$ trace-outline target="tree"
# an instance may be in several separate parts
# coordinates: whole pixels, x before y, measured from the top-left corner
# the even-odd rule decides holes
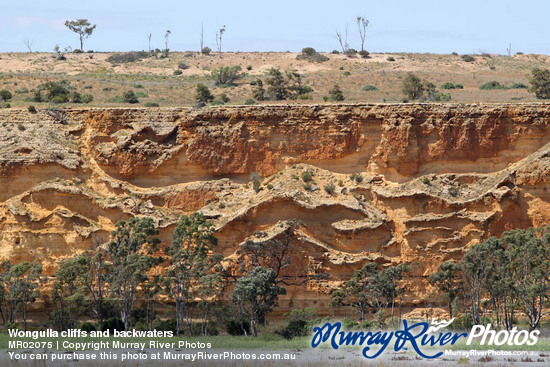
[[[133,90],[127,90],[123,95],[123,100],[127,103],[133,104],[138,103],[139,103],[139,100]]]
[[[338,29],[336,29],[336,36],[341,47],[343,53],[345,53],[349,50],[348,35],[348,28],[347,24],[345,28],[345,32],[343,35],[342,32]]]
[[[364,44],[366,36],[366,31],[369,25],[369,20],[361,16],[358,16],[356,20],[357,20],[357,24],[361,40],[361,51],[364,51]]]
[[[217,240],[213,233],[213,225],[200,213],[194,213],[190,216],[182,216],[174,231],[172,243],[168,249],[168,253],[171,257],[171,264],[166,276],[166,286],[169,293],[176,303],[176,328],[178,335],[185,320],[187,324],[189,333],[191,334],[191,324],[194,316],[193,314],[195,299],[201,296],[203,303],[218,297],[223,289],[220,276],[215,274],[214,270],[221,270],[219,266],[221,261],[220,255],[209,255],[213,248],[217,244]],[[208,315],[208,308],[203,304]]]
[[[151,43],[152,33],[149,33],[147,39],[148,37],[148,51],[151,52]]]
[[[28,38],[27,37],[24,41],[25,45],[30,53],[34,52],[32,50],[33,41]]]
[[[201,102],[206,103],[210,102],[214,100],[214,97],[208,88],[208,87],[203,84],[197,84],[196,87],[196,91],[195,98],[197,102]]]
[[[157,248],[157,244],[161,241],[155,236],[159,233],[154,224],[151,218],[145,217],[143,218],[132,218],[128,220],[122,220],[116,224],[116,230],[111,233],[112,238],[108,246],[108,254],[112,264],[111,271],[110,284],[111,292],[118,302],[121,319],[124,324],[126,330],[129,330],[131,323],[131,315],[134,308],[138,288],[148,280],[147,272],[161,260],[153,257],[152,254]]]
[[[342,91],[339,86],[335,84],[332,89],[329,90],[329,96],[325,99],[329,100],[334,101],[343,101],[345,98]]]
[[[39,293],[38,286],[42,281],[41,277],[42,267],[37,261],[31,263],[23,262],[13,265],[8,262],[2,264],[3,271],[0,277],[0,294],[2,295],[1,312],[4,322],[16,323],[17,319],[17,315],[20,311],[26,331],[27,311],[28,304],[34,302]]]
[[[277,285],[275,271],[261,267],[256,267],[245,276],[237,280],[232,296],[242,314],[247,313],[250,318],[253,336],[257,336],[257,325],[259,321],[264,319],[266,315],[276,307],[278,303],[278,296],[286,293],[286,289]]]
[[[227,26],[223,25],[222,28],[219,29],[216,34],[216,42],[219,54],[220,53],[221,53],[222,46],[222,42],[223,34],[224,34],[226,30],[225,27]]]
[[[64,25],[71,30],[79,35],[80,43],[80,50],[83,51],[83,44],[85,39],[89,38],[92,34],[96,26],[94,23],[93,27],[90,22],[86,19],[76,19],[78,20],[71,21],[67,20]]]
[[[13,96],[11,92],[7,90],[3,89],[5,90],[0,90],[0,101],[6,101],[10,100]]]
[[[204,27],[202,21],[201,23],[200,40],[200,47],[199,52],[203,53],[202,52],[202,51],[204,48]]]
[[[460,266],[457,262],[448,261],[441,264],[438,272],[431,274],[428,279],[429,283],[437,287],[440,291],[444,292],[447,299],[449,310],[450,318],[453,319],[453,305],[454,301],[460,292],[459,280],[458,278],[460,270]]]
[[[404,79],[402,89],[403,93],[410,99],[414,100],[419,99],[423,95],[424,91],[424,86],[420,78],[414,74],[409,72]]]
[[[291,70],[286,73],[287,80],[289,85],[288,89],[294,92],[290,96],[291,99],[296,99],[306,97],[307,99],[309,93],[313,93],[313,89],[309,86],[303,84],[302,77],[297,70]]]
[[[252,90],[252,97],[258,101],[264,101],[266,98],[266,91],[263,87],[263,83],[261,79],[257,79],[255,82],[255,86]]]
[[[164,50],[167,54],[169,51],[168,45],[169,37],[170,33],[171,35],[171,31],[169,30],[168,29],[165,33],[164,39],[165,37],[165,50]]]
[[[281,72],[279,68],[271,68],[267,70],[268,78],[266,78],[266,83],[268,87],[267,91],[270,98],[277,100],[285,100],[288,96],[287,83],[282,72]]]
[[[377,301],[371,297],[376,297],[380,296],[378,294],[374,295],[369,288],[369,285],[372,277],[377,273],[378,267],[376,263],[368,262],[361,269],[355,270],[353,277],[349,281],[344,284],[343,290],[346,295],[346,302],[350,304],[353,307],[358,309],[360,313],[362,323],[365,319],[366,312],[369,307],[374,307],[376,312],[379,308],[375,306]]]
[[[75,328],[79,317],[84,315],[89,311],[91,302],[89,295],[89,285],[90,281],[89,276],[89,258],[84,255],[77,255],[77,256],[61,261],[55,273],[55,279],[52,291],[52,300],[54,304],[54,309],[50,315],[50,319],[59,330],[65,330]]]
[[[535,93],[535,96],[539,99],[550,99],[550,70],[546,69],[539,68],[535,68],[531,70],[532,74],[532,78],[530,79],[531,87],[528,91]]]
[[[235,81],[239,79],[244,75],[240,73],[241,67],[237,65],[230,67],[226,66],[222,66],[218,68],[211,71],[211,77],[215,82],[216,85],[220,85],[224,86],[235,85]]]

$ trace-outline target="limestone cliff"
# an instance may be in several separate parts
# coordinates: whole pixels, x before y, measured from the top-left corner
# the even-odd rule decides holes
[[[200,210],[216,224],[220,252],[231,258],[241,243],[256,237],[259,229],[275,239],[285,235],[293,249],[292,273],[305,277],[309,272],[328,273],[330,278],[290,289],[282,308],[311,306],[327,310],[327,292],[369,259],[384,265],[415,261],[420,265],[414,270],[409,305],[422,305],[433,300],[424,280],[443,261],[460,258],[468,246],[512,228],[550,224],[550,104],[511,104],[507,105],[391,104],[367,105],[319,105],[223,107],[199,109],[179,108],[146,109],[142,108],[78,109],[32,114],[25,110],[0,110],[0,258],[14,260],[41,259],[48,274],[52,274],[58,260],[106,241],[116,221],[141,214],[153,217],[161,228],[162,246],[167,246],[179,215]],[[257,172],[264,182],[257,193],[249,182],[251,173]],[[314,175],[309,185],[300,176],[306,170]]]

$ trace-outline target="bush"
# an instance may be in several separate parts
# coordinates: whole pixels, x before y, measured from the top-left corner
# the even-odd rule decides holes
[[[334,85],[333,87],[329,92],[328,100],[335,101],[343,101],[345,98],[342,91],[339,87],[338,85]]]
[[[253,188],[256,193],[260,191],[261,187],[261,183],[259,179],[254,179],[253,182]]]
[[[41,90],[45,90],[47,92],[46,99],[47,100],[54,103],[65,103],[69,101],[70,96],[72,87],[69,82],[65,80],[58,81],[60,82],[49,81],[43,84],[38,87],[35,93],[35,101],[40,102],[42,98],[41,95]]]
[[[124,101],[124,102],[132,104],[139,103],[139,101],[136,95],[133,90],[129,90],[125,92],[122,97]]]
[[[508,88],[513,89],[528,89],[528,86],[522,83],[515,83],[513,84]]]
[[[396,61],[395,60],[395,58],[391,56],[386,59],[386,60],[390,62]]]
[[[175,70],[174,70],[173,74],[176,75],[181,75],[183,72],[181,70],[177,69]]]
[[[340,54],[340,51],[336,50],[334,50],[330,53],[332,54],[336,54],[336,55]]]
[[[245,335],[245,330],[247,335],[251,334],[250,333],[250,323],[249,321],[245,319],[242,324],[239,320],[232,319],[227,323],[226,328],[227,331],[229,335],[236,336]]]
[[[312,181],[313,175],[312,173],[308,171],[305,171],[301,173],[301,177],[303,181],[307,183],[308,182]]]
[[[96,328],[94,324],[90,322],[84,322],[80,327],[80,329],[89,333],[92,331],[96,331]]]
[[[348,331],[355,330],[359,329],[359,323],[347,317],[344,317],[341,321],[342,325],[342,329]]]
[[[254,105],[256,104],[256,100],[252,98],[249,98],[245,100],[244,103],[246,105]]]
[[[295,58],[298,60],[305,60],[311,62],[315,62],[319,63],[324,62],[329,60],[329,58],[316,52],[317,51],[313,48],[311,47],[307,47],[302,49],[302,53]]]
[[[403,81],[402,92],[410,99],[415,100],[420,98],[424,93],[424,86],[420,78],[414,74],[409,72]]]
[[[295,337],[305,336],[308,334],[307,321],[305,320],[291,320],[284,329],[275,332],[280,335],[284,338],[289,340]]]
[[[92,94],[83,94],[82,96],[81,94],[81,99],[82,103],[86,103],[84,104],[91,103],[94,99],[94,98]]]
[[[482,90],[489,90],[504,89],[508,89],[506,86],[502,85],[497,81],[491,81],[484,84],[479,87]]]
[[[351,181],[355,181],[357,183],[361,183],[363,180],[362,174],[354,173],[350,175],[350,177]]]
[[[125,329],[124,324],[121,319],[117,318],[109,318],[101,323],[101,328],[100,326],[101,331],[104,331],[109,330],[111,335],[112,334],[113,334],[115,330],[118,331],[124,331]]]
[[[528,91],[535,93],[535,96],[539,99],[550,99],[550,70],[546,69],[539,68],[535,68],[531,70],[532,74],[532,78],[530,79],[531,87]]]
[[[245,68],[249,71],[253,70],[252,69],[252,66],[250,65],[249,65]]]
[[[228,86],[235,85],[235,81],[239,79],[244,75],[240,73],[241,67],[237,65],[231,67],[223,66],[211,71],[211,77],[215,82],[216,85],[221,86]]]
[[[5,90],[0,90],[0,100],[6,101],[10,100],[13,97],[11,92],[7,90],[3,89]]]
[[[204,55],[211,55],[209,54],[213,51],[208,47],[205,47],[201,49],[201,53]]]
[[[471,62],[475,61],[475,58],[469,55],[463,55],[462,54],[461,59],[466,62]]]
[[[0,108],[10,108],[11,106],[11,104],[6,102],[2,102],[4,103],[0,103]]]
[[[159,107],[159,104],[154,102],[146,102],[144,105],[144,107]]]
[[[230,102],[230,98],[228,97],[226,93],[222,93],[221,95],[220,93],[219,100],[222,101],[223,103],[227,103]]]
[[[378,88],[372,85],[367,85],[363,86],[361,90],[364,91],[374,91],[378,90]]]
[[[350,73],[352,72],[346,71],[342,74],[345,76],[348,76],[352,74]]]
[[[171,331],[175,333],[177,332],[177,322],[175,318],[172,319],[160,320],[155,327],[156,330],[163,331]]]
[[[34,107],[36,106],[30,105],[29,104],[28,109],[29,112],[34,114],[38,112],[36,108]]]
[[[195,98],[197,102],[201,102],[206,103],[210,102],[214,100],[214,97],[208,88],[208,87],[203,84],[197,84],[196,87],[196,91]]]
[[[358,54],[360,56],[363,58],[368,58],[369,54],[369,52],[365,50],[361,50],[363,51],[359,51]]]
[[[457,197],[459,193],[459,189],[455,186],[452,186],[448,188],[448,193],[453,197]]]
[[[355,57],[357,53],[357,50],[356,50],[352,48],[351,48],[347,50],[346,49],[345,55],[349,57]]]
[[[330,195],[332,195],[334,193],[335,189],[335,187],[333,183],[331,183],[329,184],[324,186],[325,191]]]
[[[451,99],[451,94],[449,93],[436,92],[433,96],[433,100],[436,101],[450,101]]]
[[[178,68],[184,70],[188,69],[189,67],[188,65],[182,62],[178,63]]]
[[[105,60],[108,62],[112,64],[117,64],[134,62],[139,61],[149,56],[148,52],[142,51],[137,52],[131,51],[133,52],[129,52],[121,54],[115,54],[110,56]]]
[[[441,89],[463,89],[463,85],[461,84],[455,84],[451,82],[447,82],[440,86]]]

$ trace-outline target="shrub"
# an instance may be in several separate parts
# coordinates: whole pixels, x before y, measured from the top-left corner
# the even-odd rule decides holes
[[[363,86],[361,90],[364,91],[374,91],[378,90],[378,88],[372,85],[367,85]]]
[[[70,101],[73,103],[82,103],[82,97],[80,93],[76,91],[72,91],[70,95]]]
[[[222,101],[223,103],[227,103],[230,102],[230,98],[228,97],[226,93],[222,93],[221,95],[220,93],[219,100]]]
[[[386,60],[390,62],[396,61],[395,60],[395,58],[391,56],[386,59]]]
[[[183,72],[181,70],[177,69],[175,70],[174,70],[173,74],[176,75],[181,75]]]
[[[92,94],[83,94],[82,96],[81,94],[81,99],[82,103],[86,103],[84,104],[91,103],[94,99],[94,98]]]
[[[0,100],[6,101],[10,100],[13,97],[11,92],[7,90],[3,89],[5,90],[0,90]]]
[[[334,193],[335,189],[335,187],[333,183],[331,183],[329,184],[324,186],[324,190],[330,195],[332,195]]]
[[[330,91],[329,89],[329,94],[328,99],[334,101],[343,101],[345,98],[342,91],[339,87],[338,85],[334,85],[332,89]]]
[[[159,107],[159,104],[154,102],[147,102],[143,105],[146,107]]]
[[[197,102],[201,102],[206,103],[210,102],[214,100],[214,97],[210,91],[208,87],[203,84],[197,84],[196,87],[196,91],[195,98]]]
[[[440,86],[441,89],[456,89],[456,87],[454,83],[450,82],[447,82]]]
[[[469,55],[463,55],[462,54],[461,59],[466,62],[471,62],[475,61],[475,58]]]
[[[231,67],[223,66],[211,71],[211,77],[215,82],[216,85],[221,86],[225,86],[236,85],[233,83],[244,75],[240,73],[241,67],[237,65]]]
[[[148,96],[149,95],[145,92],[141,91],[136,91],[138,92],[135,92],[136,97],[139,98],[147,98]]]
[[[350,177],[351,181],[355,181],[357,183],[361,183],[363,181],[363,177],[360,175],[362,174],[354,173],[350,175]]]
[[[351,48],[347,50],[346,49],[345,55],[349,57],[355,57],[356,53],[357,55],[357,50],[356,50],[352,48]]]
[[[256,193],[260,191],[261,187],[261,183],[259,179],[254,179],[253,182],[253,188]]]
[[[329,58],[316,52],[317,51],[313,48],[311,47],[307,47],[302,49],[302,53],[295,58],[298,60],[305,60],[311,62],[315,62],[319,63],[324,62],[329,60]]]
[[[352,72],[346,71],[342,74],[345,76],[348,76],[352,74],[350,73]]]
[[[138,89],[142,89],[145,87],[141,84],[134,84],[134,88]]]
[[[109,87],[105,87],[101,90],[109,92],[107,91],[111,91],[115,88]]]
[[[426,177],[423,177],[425,178],[421,178],[423,179],[421,180],[423,184],[428,185],[430,185],[430,179]]]
[[[506,86],[502,85],[497,81],[491,81],[484,84],[479,87],[482,90],[489,90],[504,89],[508,89]]]
[[[29,93],[29,92],[28,88],[24,87],[20,89],[16,89],[15,92],[16,94],[20,94]]]
[[[423,95],[424,91],[424,86],[420,78],[414,74],[409,72],[403,81],[402,91],[408,98],[414,100],[419,99]]]
[[[211,55],[209,54],[213,51],[208,47],[204,47],[201,49],[201,53],[204,55]]]
[[[546,69],[539,68],[535,68],[531,70],[532,74],[532,78],[530,79],[531,87],[528,91],[535,93],[535,96],[539,99],[550,99],[550,70]]]
[[[70,90],[73,89],[70,85],[70,83],[65,80],[58,81],[60,82],[49,81],[39,86],[35,95],[35,101],[40,102],[43,97],[39,96],[37,101],[37,92],[39,95],[41,90],[45,90],[47,92],[46,99],[51,102],[56,103],[65,103],[69,101],[70,94]]]
[[[289,321],[285,328],[275,332],[280,335],[284,338],[289,340],[295,337],[306,336],[308,332],[307,324],[307,320],[293,320]]]
[[[252,66],[250,65],[249,65],[245,68],[249,71],[252,70]]]
[[[336,54],[336,55],[340,54],[340,51],[336,50],[334,50],[330,53],[332,54]]]
[[[448,188],[448,193],[453,197],[457,197],[459,193],[459,189],[455,186],[452,186]]]
[[[29,112],[34,114],[37,113],[37,109],[34,107],[36,106],[30,105],[29,104],[28,109]]]
[[[174,319],[160,320],[156,326],[155,324],[155,329],[161,331],[171,331],[175,333],[177,328],[177,323],[176,319],[172,318]]]
[[[363,51],[359,51],[358,54],[360,56],[363,58],[368,58],[369,54],[369,52],[365,50],[361,50]]]
[[[133,90],[129,90],[125,92],[122,97],[124,101],[124,102],[132,104],[139,103],[139,101],[136,95]]]
[[[96,328],[94,324],[90,322],[84,322],[80,327],[80,329],[89,333],[92,331],[96,331]]]
[[[301,177],[303,181],[307,183],[308,182],[312,181],[313,174],[312,173],[308,171],[305,171],[301,173]]]
[[[233,319],[228,322],[226,326],[226,329],[229,335],[236,336],[245,335],[245,331],[248,336],[250,333],[250,323],[247,319],[243,320],[242,325],[239,320],[235,320]]]
[[[0,103],[0,108],[10,108],[11,106],[11,104],[6,102],[2,102],[4,103]]]
[[[244,101],[244,105],[254,105],[256,104],[256,100],[252,98],[249,98]]]
[[[147,52],[143,51],[136,52],[132,51],[133,52],[129,52],[121,54],[115,54],[110,56],[105,60],[108,62],[112,64],[116,64],[127,63],[133,62],[140,61],[144,58],[148,57],[149,55]]]
[[[118,331],[124,331],[125,329],[124,324],[121,319],[117,318],[109,318],[101,323],[101,328],[100,326],[101,331],[103,331],[110,330],[110,334],[113,334],[115,330]]]
[[[450,101],[451,99],[451,94],[449,93],[436,92],[433,96],[432,100],[433,99],[435,101]]]
[[[528,86],[522,83],[515,83],[513,84],[508,88],[513,89],[528,89]]]
[[[178,68],[184,70],[188,69],[189,67],[188,65],[182,62],[178,63]]]

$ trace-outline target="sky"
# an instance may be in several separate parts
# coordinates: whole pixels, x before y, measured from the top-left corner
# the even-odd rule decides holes
[[[151,48],[164,48],[166,30],[171,30],[167,46],[174,51],[198,50],[201,22],[204,27],[205,46],[216,49],[216,31],[225,25],[222,51],[299,51],[305,47],[313,47],[318,51],[328,52],[340,48],[336,36],[337,29],[344,33],[347,25],[349,46],[360,50],[360,40],[356,22],[357,15],[365,17],[370,22],[364,48],[370,52],[469,53],[487,52],[505,55],[510,44],[513,52],[550,54],[549,0],[368,0],[364,1],[342,0],[266,0],[189,1],[149,0],[97,0],[89,1],[67,0],[0,0],[0,52],[27,52],[27,40],[33,51],[52,51],[57,43],[62,49],[68,46],[79,48],[78,36],[63,25],[65,21],[84,18],[97,25],[91,37],[85,41],[84,49],[98,51],[148,50],[148,35],[152,34]]]

